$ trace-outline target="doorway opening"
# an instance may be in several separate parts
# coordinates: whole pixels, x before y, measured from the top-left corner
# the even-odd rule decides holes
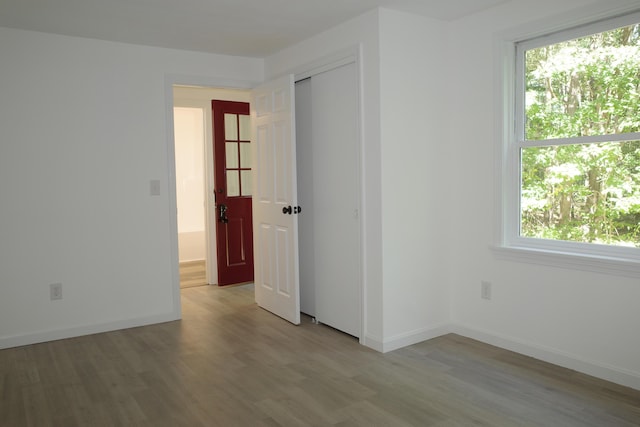
[[[175,170],[176,174],[176,199],[177,205],[179,261],[180,269],[180,288],[206,285],[206,244],[204,199],[205,195],[204,164],[204,146],[205,142],[204,129],[204,112],[200,107],[174,107]]]
[[[211,103],[213,99],[221,99],[239,102],[249,102],[250,93],[246,90],[224,89],[201,86],[186,86],[174,84],[172,88],[173,94],[173,104],[176,196],[178,229],[177,234],[180,288],[207,285],[218,285],[218,272],[216,243],[217,237],[216,230],[217,216],[215,200],[215,172],[213,139],[214,129]]]
[[[349,317],[355,319],[348,328],[335,324],[336,328],[359,338],[362,343],[363,331],[363,292],[362,273],[363,269],[362,260],[361,232],[362,224],[360,220],[360,205],[363,196],[359,155],[363,147],[358,123],[361,113],[359,89],[358,57],[357,50],[339,53],[335,59],[319,61],[316,67],[309,67],[306,72],[295,76],[295,81],[300,81],[312,76],[311,81],[320,83],[323,81],[334,80],[327,77],[335,74],[326,72],[350,64],[347,68],[350,76],[348,80],[343,80],[347,90],[343,86],[327,85],[332,90],[326,92],[327,96],[318,97],[312,96],[311,113],[309,117],[316,125],[310,128],[332,128],[332,115],[339,114],[335,113],[335,98],[339,95],[348,95],[349,112],[354,114],[348,120],[355,124],[355,127],[341,128],[335,128],[341,138],[346,137],[349,142],[353,141],[353,145],[332,147],[332,152],[324,152],[320,157],[314,148],[310,148],[314,152],[311,158],[324,158],[324,160],[313,165],[313,170],[331,171],[335,156],[339,156],[341,160],[350,158],[349,164],[340,170],[346,170],[349,175],[335,174],[307,177],[312,179],[315,184],[306,190],[311,190],[314,196],[331,196],[331,192],[338,193],[346,198],[347,203],[335,203],[331,200],[318,197],[317,204],[315,198],[311,204],[322,210],[321,216],[331,223],[320,226],[315,224],[307,223],[307,232],[313,227],[313,236],[311,240],[318,242],[322,241],[318,248],[310,249],[314,252],[319,248],[326,254],[333,255],[335,246],[323,240],[333,240],[334,244],[343,240],[346,234],[340,232],[340,226],[349,223],[351,241],[355,243],[348,255],[353,255],[348,263],[344,263],[344,257],[339,257],[341,267],[348,264],[350,272],[354,273],[346,282],[346,288],[341,286],[342,280],[335,280],[337,292],[330,294],[350,301],[349,308]],[[170,83],[168,96],[173,100],[173,106],[180,106],[181,102],[193,102],[205,111],[205,115],[211,113],[211,100],[216,99],[251,102],[252,92],[255,96],[256,118],[255,126],[257,134],[255,144],[260,147],[260,131],[266,129],[264,123],[261,128],[261,107],[273,104],[273,107],[282,108],[295,92],[276,91],[272,92],[273,103],[266,103],[258,90],[250,91],[247,84],[246,89],[219,89],[203,86],[181,86],[179,81],[184,77],[175,77],[174,83]],[[215,259],[217,254],[215,247],[216,237],[216,224],[218,217],[213,191],[215,187],[214,180],[214,165],[205,163],[205,181],[206,188],[204,192],[206,239],[206,275],[208,284],[217,284],[217,264]],[[329,318],[334,316],[334,312],[323,310],[327,307],[333,307],[334,303],[324,304],[323,300],[331,300],[330,295],[314,295],[317,309],[315,317],[319,322],[332,326],[335,322]],[[333,256],[328,256],[321,259],[313,257],[313,266],[306,271],[334,271],[341,276],[338,269],[333,269],[329,264],[337,257]],[[291,257],[285,256],[278,257],[272,256],[274,251],[269,251],[273,245],[266,247],[268,257],[258,257],[261,259],[274,258],[284,264],[291,261],[298,265],[298,245],[296,244],[295,253],[291,252]],[[211,130],[205,130],[205,160],[213,162],[213,148]],[[300,206],[288,206],[278,211],[278,216],[296,214],[301,213]],[[320,144],[327,140],[333,140],[334,136],[324,135],[317,136],[315,132],[309,141],[314,140]],[[179,313],[180,295],[180,288],[176,286],[174,296],[174,306]],[[286,169],[291,163],[291,159],[295,165],[297,159],[294,151],[282,165]],[[317,93],[321,94],[325,91],[313,82],[311,88],[311,94]],[[258,279],[256,278],[255,294],[256,300],[260,306],[272,312],[258,300]],[[295,194],[293,198],[289,197],[279,198],[278,202],[288,201],[292,204],[296,203]],[[354,191],[342,191],[345,183],[354,184]],[[343,216],[326,214],[325,209],[333,209]],[[251,189],[257,191],[254,202],[260,198],[262,187]],[[173,226],[175,231],[173,247],[177,249],[177,227]],[[280,133],[285,131],[279,127],[279,121],[273,127]],[[178,255],[174,248],[173,258],[177,267]],[[208,116],[204,123],[208,126],[212,124],[212,120]],[[291,284],[296,286],[295,292],[299,298],[299,283]],[[316,236],[327,234],[327,239],[317,239]],[[174,283],[177,285],[178,277],[174,269]],[[234,99],[228,95],[234,94],[244,98]],[[239,137],[237,141],[239,149],[243,139]],[[289,77],[290,85],[294,84],[294,77]],[[331,228],[332,233],[325,233],[327,226]],[[344,156],[344,149],[350,152],[349,156]],[[356,298],[344,298],[347,293]],[[258,179],[258,182],[272,182],[268,180]],[[316,115],[315,111],[322,111],[322,115]],[[335,239],[330,239],[329,235],[337,235]],[[293,123],[297,123],[300,117],[296,117]],[[323,73],[325,75],[314,78],[312,77]],[[238,167],[238,173],[241,173],[242,167]],[[206,94],[211,90],[216,94]],[[327,120],[327,124],[317,125]],[[307,242],[312,234],[307,234]],[[272,284],[281,282],[272,280]],[[272,249],[280,249],[277,245]],[[315,183],[320,185],[317,190]],[[260,87],[270,85],[266,83]],[[316,104],[316,97],[320,104]],[[304,209],[303,213],[310,213]],[[275,143],[276,148],[281,146]],[[329,184],[323,187],[323,183]],[[187,92],[182,94],[178,91]],[[299,180],[303,178],[298,175]],[[293,118],[291,114],[287,115]]]

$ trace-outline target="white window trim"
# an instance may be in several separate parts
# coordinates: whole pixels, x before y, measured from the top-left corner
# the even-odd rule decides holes
[[[613,7],[597,6],[569,12],[559,16],[496,35],[494,52],[496,65],[495,80],[496,95],[494,105],[497,116],[495,131],[496,139],[496,172],[495,176],[496,206],[494,242],[491,248],[498,259],[630,277],[640,277],[640,249],[612,246],[519,237],[520,190],[519,151],[521,144],[516,143],[520,129],[516,129],[516,115],[518,99],[516,87],[519,70],[516,65],[516,43],[526,43],[529,49],[609,29],[613,21],[617,27],[640,22],[640,12],[636,3]],[[600,137],[595,137],[583,142],[598,142]]]

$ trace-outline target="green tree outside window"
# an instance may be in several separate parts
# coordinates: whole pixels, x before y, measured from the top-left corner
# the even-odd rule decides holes
[[[525,54],[525,141],[545,141],[521,148],[521,212],[520,235],[526,237],[640,247],[640,140],[616,140],[612,142],[580,143],[566,143],[570,138],[600,135],[616,135],[640,132],[640,25],[633,25],[585,37],[529,50]],[[555,139],[562,139],[563,143],[554,145]]]

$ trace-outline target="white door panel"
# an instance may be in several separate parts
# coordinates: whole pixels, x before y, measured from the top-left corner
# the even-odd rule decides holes
[[[310,79],[296,83],[296,99],[301,102],[295,107],[299,138],[297,142],[298,158],[299,199],[305,209],[299,219],[300,233],[300,270],[302,311],[315,317],[318,321],[357,337],[361,336],[360,283],[360,234],[359,205],[360,195],[359,172],[359,140],[357,70],[355,62],[313,75]]]
[[[297,215],[292,212],[297,202],[295,153],[294,90],[293,76],[286,76],[280,79],[263,84],[252,92],[252,114],[254,134],[254,187],[255,191],[253,206],[254,236],[255,289],[256,302],[262,307],[295,324],[300,324],[299,282],[298,271],[298,230]],[[283,213],[283,208],[291,208],[291,213]]]
[[[351,63],[311,77],[313,103],[312,114],[313,128],[314,196],[315,216],[314,220],[317,320],[357,337],[360,337],[360,301],[359,218],[353,214],[359,210],[359,200],[357,72],[355,64]]]

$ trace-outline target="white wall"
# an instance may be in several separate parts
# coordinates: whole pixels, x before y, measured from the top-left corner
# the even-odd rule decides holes
[[[392,349],[444,334],[450,319],[450,304],[448,292],[445,248],[450,230],[447,208],[441,203],[451,192],[444,179],[452,166],[443,161],[448,144],[446,127],[442,125],[447,120],[446,97],[448,88],[447,65],[443,60],[446,50],[446,25],[442,22],[405,13],[380,9],[380,45],[382,189],[383,296],[385,349]]]
[[[298,70],[322,57],[357,44],[361,45],[362,61],[363,151],[362,155],[364,196],[363,227],[365,306],[364,344],[385,351],[416,342],[444,333],[448,324],[450,307],[443,257],[444,216],[438,205],[446,190],[438,185],[444,165],[439,155],[446,133],[441,124],[445,115],[442,107],[443,51],[442,40],[445,28],[443,23],[404,13],[381,9],[361,16],[266,59],[267,76],[274,76],[293,70]]]
[[[205,208],[205,173],[204,169],[205,119],[204,109],[195,107],[174,107],[175,160],[176,166],[176,183],[177,217],[179,256],[179,262],[202,260],[206,259]]]
[[[177,287],[175,224],[171,211],[170,185],[172,167],[168,147],[172,101],[167,93],[167,81],[262,81],[264,63],[260,60],[145,47],[0,28],[0,196],[0,348],[73,335],[173,319],[180,315]],[[49,283],[63,284],[63,300],[49,301]],[[160,180],[161,196],[150,196],[150,180]]]
[[[293,70],[304,68],[306,64],[314,63],[320,58],[333,55],[334,53],[360,45],[362,54],[361,97],[363,108],[363,119],[362,128],[364,143],[361,160],[363,167],[363,238],[362,244],[364,260],[363,280],[364,284],[364,320],[362,340],[365,344],[382,350],[383,339],[382,280],[382,268],[380,166],[380,107],[379,103],[380,83],[379,78],[378,11],[372,11],[265,59],[265,69],[268,79]]]
[[[494,185],[494,168],[497,155],[495,121],[500,113],[495,104],[497,66],[494,55],[494,40],[501,32],[536,31],[588,15],[583,9],[566,13],[562,12],[588,3],[574,0],[561,2],[545,0],[537,2],[518,1],[454,22],[449,28],[448,82],[449,114],[449,156],[446,162],[451,172],[441,180],[450,187],[450,196],[443,204],[449,217],[450,243],[449,257],[451,261],[449,274],[453,297],[453,321],[457,332],[608,379],[640,388],[640,345],[637,328],[640,323],[640,282],[636,279],[498,260],[489,248],[494,241],[494,218],[497,213],[495,200],[499,198]],[[489,280],[493,284],[492,301],[480,299],[480,280]],[[609,9],[615,2],[602,2]]]

